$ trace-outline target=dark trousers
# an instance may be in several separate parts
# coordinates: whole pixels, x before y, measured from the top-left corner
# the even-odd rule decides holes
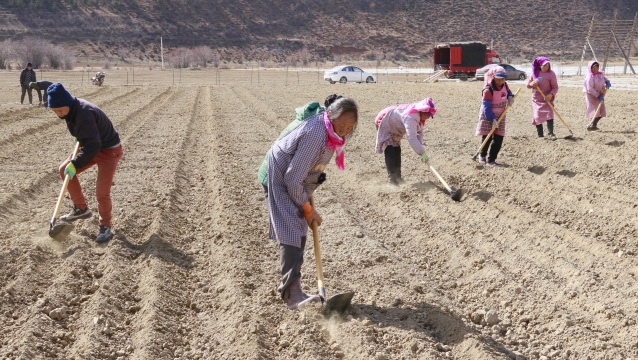
[[[281,283],[277,290],[278,290],[283,300],[289,296],[286,296],[287,289],[293,280],[301,278],[301,268],[304,260],[303,257],[306,241],[306,237],[305,236],[301,238],[301,248],[289,245],[279,244],[281,279]]]
[[[390,182],[395,183],[401,180],[401,146],[397,147],[389,145],[385,148],[384,152],[386,168],[388,173],[388,178]]]
[[[32,89],[28,86],[24,86],[23,84],[22,88],[21,101],[20,100],[21,104],[24,102],[25,94],[26,93],[28,93],[29,101],[30,104],[32,104]]]
[[[489,157],[487,158],[487,162],[495,162],[502,145],[503,139],[504,137],[499,135],[493,134],[488,141],[481,151],[480,156],[484,157],[488,156],[488,147],[489,149]],[[487,135],[482,136],[482,141],[485,141]]]
[[[596,119],[595,117],[590,125],[593,125],[593,127],[597,127],[597,125],[599,121],[602,117],[596,117]]]
[[[554,121],[555,120],[551,119],[546,122],[547,124],[548,134],[552,134],[554,133],[553,129]],[[538,137],[544,137],[542,124],[536,125],[536,127]]]

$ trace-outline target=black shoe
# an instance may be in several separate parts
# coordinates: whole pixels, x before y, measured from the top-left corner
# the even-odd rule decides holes
[[[100,228],[99,233],[96,238],[96,242],[100,243],[105,242],[106,242],[112,239],[114,235],[113,235],[112,231],[108,227],[100,225]]]
[[[61,216],[60,218],[61,220],[71,222],[80,219],[87,219],[91,217],[92,213],[89,207],[88,206],[84,209],[80,209],[74,206],[70,213],[66,215]]]

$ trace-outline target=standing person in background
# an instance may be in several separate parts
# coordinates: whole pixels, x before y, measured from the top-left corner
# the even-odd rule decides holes
[[[323,112],[310,117],[281,137],[273,144],[268,153],[267,188],[268,194],[267,199],[270,223],[269,230],[269,238],[279,242],[280,266],[280,284],[278,288],[282,299],[290,310],[297,309],[297,305],[310,297],[302,291],[301,280],[301,270],[308,229],[314,220],[321,226],[322,218],[310,203],[310,198],[315,190],[325,179],[324,169],[336,153],[336,165],[341,170],[345,170],[343,149],[349,136],[356,126],[358,119],[358,110],[355,102],[347,98],[342,98],[335,101]]]
[[[611,87],[610,81],[605,77],[603,72],[599,71],[599,63],[596,61],[590,61],[588,65],[588,72],[585,76],[584,84],[582,92],[585,93],[586,109],[586,117],[593,119],[586,129],[589,131],[595,131],[599,130],[597,126],[598,123],[601,118],[606,116],[606,107],[604,103],[604,98],[607,89]],[[600,110],[598,110],[599,104],[600,106]]]
[[[74,205],[72,210],[69,214],[61,216],[60,220],[71,221],[90,218],[92,213],[83,194],[80,183],[76,175],[88,169],[94,165],[98,166],[95,186],[99,217],[99,232],[95,241],[99,243],[111,240],[113,236],[111,220],[112,216],[112,204],[110,192],[117,164],[123,155],[119,134],[106,114],[95,105],[85,100],[74,97],[65,89],[61,83],[56,83],[47,88],[49,106],[59,118],[64,120],[70,133],[80,144],[80,151],[74,160],[70,155],[59,167],[59,174],[63,180],[67,174],[71,179],[68,186],[68,191]]]
[[[38,94],[39,102],[38,106],[41,106],[48,107],[48,96],[47,91],[46,91],[49,86],[53,84],[52,82],[45,80],[41,80],[43,81],[35,82],[30,82],[29,85],[30,88],[36,90]],[[44,96],[42,95],[42,91],[44,91]]]
[[[554,120],[554,113],[550,105],[546,102],[541,93],[537,90],[536,85],[541,90],[549,102],[554,106],[554,100],[558,90],[557,78],[555,74],[551,69],[551,65],[549,59],[545,57],[537,57],[532,64],[533,75],[528,79],[527,88],[532,89],[532,97],[533,117],[532,124],[536,126],[537,133],[539,138],[544,138],[543,123],[547,123],[548,135],[548,139],[557,140],[553,130]]]
[[[29,85],[31,82],[35,82],[37,81],[35,72],[32,68],[32,63],[28,62],[25,69],[22,70],[20,76],[20,83],[22,90],[20,104],[23,104],[26,92],[28,92],[29,102],[32,106],[32,91]]]
[[[388,175],[388,186],[392,187],[396,187],[403,182],[401,170],[401,149],[400,144],[403,137],[407,138],[408,142],[412,148],[421,158],[422,162],[426,163],[429,159],[422,144],[423,140],[423,131],[426,120],[433,117],[436,112],[436,109],[431,98],[425,98],[424,100],[411,104],[404,104],[391,106],[384,109],[375,117],[375,124],[377,128],[376,152],[379,154],[384,153],[386,167]]]
[[[496,66],[489,69],[485,75],[484,87],[482,91],[482,104],[480,110],[475,136],[482,136],[482,143],[493,128],[496,128],[494,132],[486,144],[481,151],[479,158],[479,163],[490,166],[500,166],[496,159],[501,148],[505,132],[506,115],[501,119],[500,123],[497,123],[498,118],[504,111],[508,104],[512,105],[514,102],[514,97],[505,80],[507,76],[506,70],[500,66]]]

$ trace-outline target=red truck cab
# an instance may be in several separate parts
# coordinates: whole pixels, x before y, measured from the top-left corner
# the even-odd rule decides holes
[[[437,44],[434,49],[434,70],[448,70],[447,76],[453,78],[458,78],[465,80],[469,77],[473,77],[478,69],[488,64],[501,63],[501,59],[497,52],[492,49],[487,48],[486,44],[479,42],[457,42],[453,43]]]

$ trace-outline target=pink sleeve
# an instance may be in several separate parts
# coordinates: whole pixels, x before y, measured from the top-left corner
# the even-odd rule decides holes
[[[406,137],[410,145],[417,154],[421,155],[425,153],[425,149],[421,143],[419,139],[419,135],[418,128],[419,119],[414,117],[410,115],[403,119],[403,121],[406,131]],[[422,140],[422,134],[421,137]]]
[[[584,87],[587,93],[593,96],[597,97],[599,96],[599,92],[595,89],[594,84],[595,84],[595,80],[594,76],[590,76],[589,78],[585,80]]]
[[[549,93],[554,95],[554,96],[556,95],[558,91],[558,87],[557,78],[555,74],[556,73],[552,73],[553,76],[551,76],[550,81],[551,90]]]
[[[530,83],[534,80],[533,75],[529,77],[527,81],[527,88],[531,89],[535,88],[530,85]]]

